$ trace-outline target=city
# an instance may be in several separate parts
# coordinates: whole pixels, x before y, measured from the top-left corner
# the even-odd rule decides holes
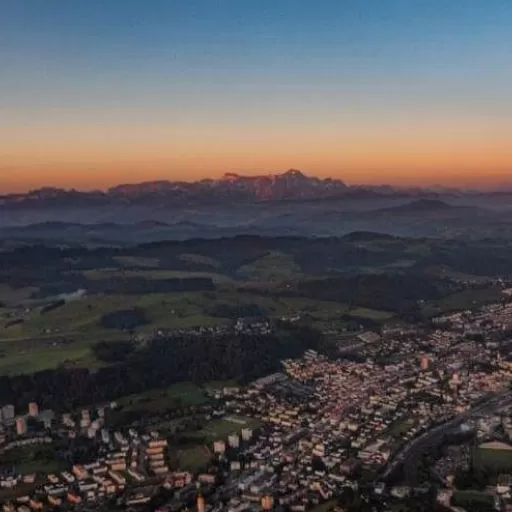
[[[505,291],[504,302],[433,318],[431,327],[397,324],[382,330],[381,334],[363,331],[345,339],[333,336],[341,357],[333,359],[308,349],[301,358],[282,360],[282,370],[242,386],[231,385],[210,390],[210,405],[203,407],[203,418],[222,420],[233,425],[229,434],[202,447],[206,454],[204,466],[195,472],[183,468],[171,458],[166,435],[152,426],[135,428],[125,424],[114,429],[107,421],[117,402],[73,412],[39,411],[37,403],[29,403],[25,414],[6,403],[2,408],[3,433],[0,438],[2,454],[28,446],[51,446],[65,438],[87,446],[91,459],[72,464],[64,471],[43,474],[21,474],[14,471],[1,475],[0,492],[14,497],[4,501],[4,510],[23,512],[61,506],[71,509],[92,510],[115,506],[136,507],[148,505],[162,489],[172,498],[157,510],[178,510],[188,507],[213,511],[228,510],[235,512],[273,507],[305,512],[326,503],[343,510],[338,501],[349,487],[365,499],[378,497],[382,508],[424,491],[412,469],[434,439],[440,443],[445,435],[465,429],[478,432],[479,443],[497,452],[512,450],[512,426],[506,412],[512,409],[512,362],[506,357],[511,347],[512,306]],[[448,465],[441,460],[436,463],[445,485],[436,484],[438,501],[446,506],[457,492]],[[499,510],[512,501],[508,498],[512,478],[500,474],[493,497]],[[493,424],[506,426],[504,437],[495,438]],[[272,329],[268,323],[251,327],[254,332]],[[357,357],[346,353],[346,346],[356,349]]]

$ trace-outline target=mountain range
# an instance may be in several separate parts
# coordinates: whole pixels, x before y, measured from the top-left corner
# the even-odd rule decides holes
[[[175,206],[151,208],[127,204],[117,208],[92,207],[15,210],[2,216],[0,224],[0,250],[19,245],[42,244],[76,246],[121,246],[168,240],[206,239],[232,237],[240,235],[263,236],[294,236],[339,237],[354,231],[369,231],[407,237],[484,238],[493,235],[512,239],[512,219],[505,210],[495,210],[482,206],[450,203],[436,199],[421,198],[413,200],[381,199],[365,200],[285,201],[197,205],[185,207]]]
[[[384,185],[378,186],[347,185],[342,180],[329,178],[323,179],[306,175],[298,170],[291,169],[283,173],[257,176],[243,176],[229,172],[219,179],[205,179],[193,182],[175,181],[157,181],[119,185],[103,191],[81,191],[47,187],[20,194],[9,194],[0,196],[0,207],[34,207],[67,205],[78,206],[113,204],[154,205],[165,206],[175,204],[195,202],[202,203],[211,203],[227,201],[244,202],[254,202],[325,199],[334,198],[409,197],[430,197],[442,195],[458,196],[468,192],[440,187],[426,188],[396,188]]]
[[[220,179],[189,182],[160,181],[116,186],[104,191],[83,191],[45,188],[22,194],[11,194],[0,197],[0,251],[14,246],[41,243],[53,245],[121,246],[163,240],[209,239],[242,235],[261,236],[299,236],[332,237],[344,236],[353,231],[368,231],[408,237],[475,238],[480,239],[493,236],[512,240],[512,195],[439,188],[415,188],[401,189],[388,186],[350,186],[339,180],[310,177],[297,170],[290,170],[282,174],[250,177],[228,174]]]

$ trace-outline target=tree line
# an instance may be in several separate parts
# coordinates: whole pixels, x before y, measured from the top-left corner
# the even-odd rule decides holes
[[[0,377],[0,404],[12,403],[19,408],[25,408],[28,402],[35,401],[41,406],[61,410],[67,410],[81,406],[109,401],[121,396],[164,387],[183,381],[201,383],[213,380],[239,379],[246,382],[278,370],[282,359],[300,356],[306,349],[317,349],[322,343],[322,336],[318,331],[305,327],[293,327],[282,324],[276,333],[255,335],[242,333],[208,334],[199,337],[186,335],[158,338],[138,350],[130,352],[125,359],[92,372],[85,368],[60,368],[42,371],[29,375],[6,376]],[[102,345],[96,349],[98,353],[103,352],[105,359],[112,359],[112,353]]]

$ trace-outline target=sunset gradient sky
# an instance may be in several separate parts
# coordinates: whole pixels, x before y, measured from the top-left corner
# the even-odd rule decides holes
[[[0,0],[0,192],[19,191],[46,185],[96,189],[118,183],[158,179],[196,179],[231,172],[248,174],[276,172],[292,167],[320,176],[335,176],[352,183],[433,184],[491,186],[512,181],[512,4],[510,0],[114,0]]]

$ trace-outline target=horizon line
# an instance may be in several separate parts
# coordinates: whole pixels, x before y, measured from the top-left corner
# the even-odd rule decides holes
[[[366,182],[356,183],[332,176],[319,176],[292,168],[290,168],[285,171],[254,174],[245,174],[229,171],[218,174],[214,176],[188,180],[184,179],[158,178],[139,181],[125,182],[120,182],[109,186],[101,187],[76,187],[72,186],[44,185],[27,189],[20,191],[10,191],[0,192],[1,195],[25,195],[44,190],[57,190],[67,192],[92,193],[107,193],[116,188],[126,186],[135,186],[148,184],[169,183],[182,183],[193,184],[208,181],[222,181],[223,178],[230,176],[234,178],[251,179],[277,177],[293,173],[301,174],[309,179],[317,179],[321,181],[330,181],[343,183],[348,188],[375,188],[388,187],[401,191],[418,189],[423,190],[439,189],[472,192],[499,192],[501,188],[508,188],[512,187],[512,182],[504,182],[478,186],[457,185],[444,185],[440,183],[424,184],[402,184],[404,183],[393,184],[385,182],[371,183]]]

